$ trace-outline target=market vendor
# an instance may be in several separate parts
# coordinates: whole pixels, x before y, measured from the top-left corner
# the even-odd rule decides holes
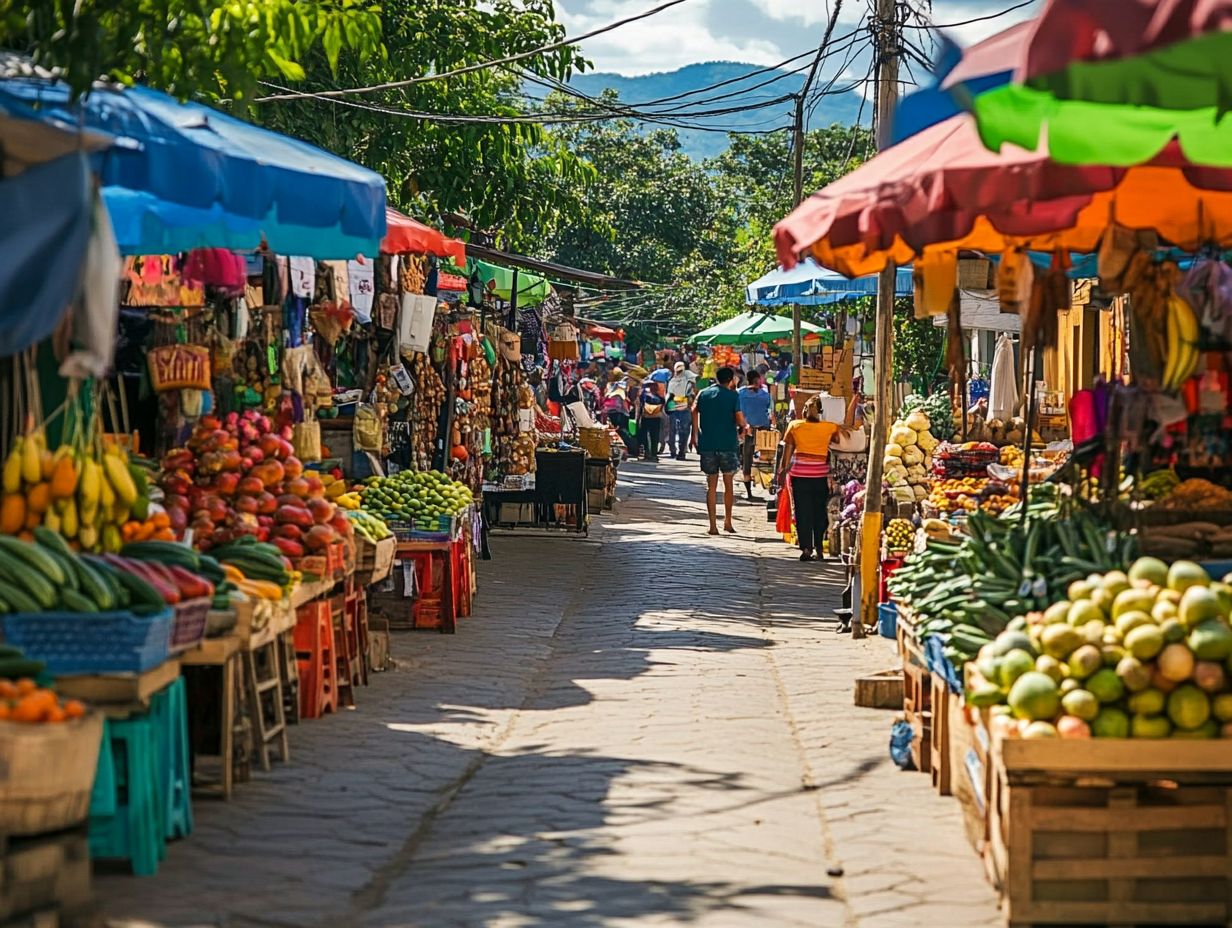
[[[849,430],[839,424],[822,420],[820,396],[815,395],[807,400],[802,409],[802,417],[789,425],[784,436],[784,447],[778,480],[779,486],[788,485],[793,505],[801,561],[822,560],[824,556],[824,540],[828,525],[829,479],[830,469],[829,457],[831,440],[837,435],[846,436]]]

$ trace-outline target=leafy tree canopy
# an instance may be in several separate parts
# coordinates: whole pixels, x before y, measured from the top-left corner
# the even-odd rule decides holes
[[[362,60],[380,59],[382,51],[378,8],[367,0],[78,0],[71,2],[0,0],[0,46],[29,53],[40,66],[58,69],[76,93],[85,93],[96,79],[107,79],[126,84],[143,83],[183,98],[228,99],[243,104],[254,95],[262,78],[298,81],[304,77],[303,59],[315,49],[323,49],[323,56],[336,67],[344,49]]]

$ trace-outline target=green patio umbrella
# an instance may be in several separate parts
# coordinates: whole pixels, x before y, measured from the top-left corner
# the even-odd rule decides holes
[[[793,323],[791,318],[752,311],[748,311],[704,330],[686,339],[689,344],[741,346],[775,341],[793,336]],[[822,332],[819,327],[803,321],[800,328],[803,334]]]
[[[479,276],[486,288],[491,280],[496,283],[492,291],[499,299],[510,301],[514,272],[510,269],[490,264],[484,261],[472,259],[468,264],[478,270]],[[518,282],[518,302],[520,306],[536,305],[543,302],[552,289],[546,279],[520,269],[517,276]]]

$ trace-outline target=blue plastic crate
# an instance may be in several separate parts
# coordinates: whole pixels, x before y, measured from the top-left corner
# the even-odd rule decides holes
[[[12,614],[1,617],[5,642],[21,649],[29,658],[46,662],[48,672],[55,674],[75,674],[113,672],[142,672],[164,663],[168,659],[174,612],[169,608],[156,615],[146,617],[123,611],[100,613],[53,612],[30,614]]]
[[[961,693],[963,689],[961,673],[946,657],[944,653],[945,644],[940,636],[933,635],[924,640],[926,662],[930,673],[944,679],[952,692]]]
[[[889,602],[878,604],[878,625],[881,636],[890,639],[896,639],[898,613],[896,604]]]

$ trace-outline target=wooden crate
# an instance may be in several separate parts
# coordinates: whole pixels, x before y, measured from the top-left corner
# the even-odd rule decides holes
[[[960,696],[952,694],[946,681],[938,676],[930,676],[930,709],[931,713],[930,742],[930,763],[929,768],[934,787],[941,796],[951,795],[952,767],[950,745],[950,701],[961,700]]]
[[[948,725],[951,793],[957,801],[961,811],[965,834],[976,853],[982,857],[985,852],[988,828],[987,800],[990,793],[990,766],[988,760],[989,738],[987,727],[979,711],[966,707],[961,697],[953,694],[949,700]]]
[[[903,623],[901,614],[897,632],[903,669],[903,705],[904,717],[911,723],[915,736],[912,742],[912,756],[918,770],[931,774],[932,728],[932,683],[921,643],[914,633],[914,628],[909,622]]]
[[[71,925],[86,924],[91,914],[91,866],[86,829],[82,828],[29,838],[0,838],[0,924]]]
[[[87,820],[103,730],[103,716],[95,710],[82,718],[55,725],[33,725],[4,721],[0,725],[0,834],[15,835],[39,834],[75,826]]]
[[[1005,918],[1011,926],[1068,924],[1115,925],[1227,925],[1232,918],[1232,774],[1228,743],[1114,739],[1037,741],[998,738],[993,743],[988,852],[989,870],[1000,891]]]
[[[854,704],[860,707],[880,709],[902,709],[904,685],[902,670],[894,669],[856,678],[854,690]]]

